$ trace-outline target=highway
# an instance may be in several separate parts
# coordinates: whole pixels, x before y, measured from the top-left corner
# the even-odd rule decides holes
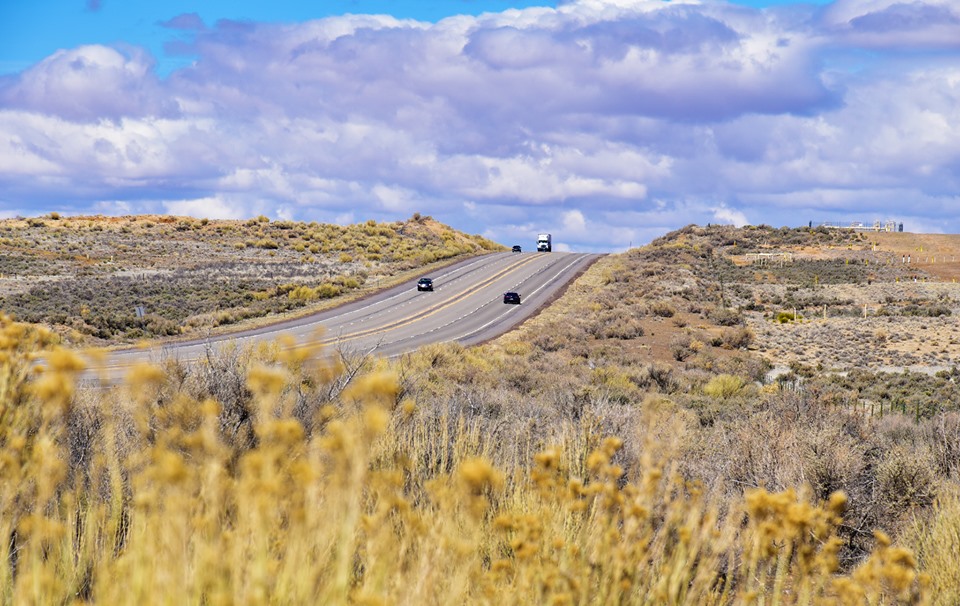
[[[506,332],[551,302],[564,285],[601,256],[597,254],[551,252],[547,253],[496,253],[468,259],[425,276],[433,279],[434,291],[418,292],[416,278],[395,287],[383,290],[357,301],[315,314],[266,326],[195,340],[165,344],[153,348],[112,351],[100,369],[103,376],[120,378],[130,366],[140,362],[172,357],[187,362],[205,357],[209,347],[217,348],[228,342],[246,344],[292,337],[299,345],[316,344],[385,357],[395,357],[431,343],[456,341],[465,345],[477,344]],[[521,305],[503,304],[503,293],[507,291],[519,292],[522,298]]]

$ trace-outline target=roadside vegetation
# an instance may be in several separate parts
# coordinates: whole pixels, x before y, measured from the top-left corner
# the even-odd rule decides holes
[[[346,226],[271,220],[263,216],[245,221],[205,220],[167,216],[110,217],[62,217],[58,215],[22,220],[0,220],[0,309],[22,321],[51,325],[70,342],[89,345],[128,343],[140,339],[195,334],[247,320],[311,309],[324,301],[355,295],[409,272],[457,257],[504,249],[482,237],[465,235],[418,213],[408,220],[389,223],[368,222]]]
[[[717,268],[736,263],[748,229],[689,227],[644,247],[597,261],[559,300],[520,328],[478,348],[434,344],[391,363],[348,351],[306,349],[291,343],[211,350],[205,362],[189,368],[165,359],[133,369],[123,384],[99,391],[74,387],[82,368],[96,368],[98,356],[58,349],[58,334],[4,318],[0,323],[0,456],[6,480],[0,486],[0,569],[0,590],[7,603],[256,603],[955,604],[960,598],[955,554],[960,552],[960,417],[954,383],[957,373],[878,372],[853,360],[844,373],[796,361],[778,376],[764,325],[786,330],[809,323],[800,310],[784,323],[749,305],[754,283],[732,281]],[[817,233],[764,229],[764,245],[776,246],[778,233],[807,247]],[[839,254],[858,254],[859,236],[830,233]],[[31,370],[32,354],[51,349],[42,372]]]

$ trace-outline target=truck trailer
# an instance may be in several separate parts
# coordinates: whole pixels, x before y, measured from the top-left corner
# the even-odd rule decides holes
[[[551,234],[546,233],[538,235],[537,244],[537,250],[540,252],[552,252],[552,241]]]

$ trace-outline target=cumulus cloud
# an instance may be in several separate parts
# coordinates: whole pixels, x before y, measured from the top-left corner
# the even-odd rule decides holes
[[[138,47],[85,46],[60,51],[21,73],[0,78],[0,210],[63,211],[63,205],[109,212],[161,212],[240,217],[254,214],[331,221],[404,218],[416,211],[508,243],[529,243],[539,231],[550,231],[569,250],[622,249],[684,224],[712,222],[798,224],[811,220],[868,220],[908,216],[921,225],[922,210],[949,207],[960,184],[960,69],[960,11],[949,0],[838,0],[821,10],[804,5],[756,10],[724,3],[577,0],[539,8],[454,17],[430,24],[386,16],[354,15],[287,24],[221,21],[208,26],[194,13],[164,22],[173,37],[171,48],[196,60],[160,79],[154,58]],[[863,50],[882,51],[882,60],[872,60]]]
[[[248,208],[243,204],[232,203],[221,197],[207,197],[190,200],[166,201],[162,203],[165,213],[215,219],[242,219],[250,216]]]
[[[23,73],[0,83],[0,105],[80,121],[114,120],[125,116],[174,115],[177,111],[176,101],[160,85],[153,72],[154,60],[144,50],[134,47],[119,49],[96,45],[88,45],[69,50],[61,50]]]
[[[581,235],[587,229],[586,220],[582,212],[578,210],[573,210],[563,213],[563,230],[571,235]]]
[[[723,224],[731,224],[740,227],[749,224],[746,215],[741,211],[729,208],[724,204],[721,205],[713,209],[713,216],[716,222]]]
[[[906,49],[960,49],[960,6],[949,0],[906,1],[902,0],[838,0],[824,12],[824,22],[840,40],[849,45],[879,49],[901,48]]]

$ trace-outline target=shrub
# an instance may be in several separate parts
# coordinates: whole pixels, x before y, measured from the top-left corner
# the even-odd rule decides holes
[[[361,281],[357,277],[347,276],[339,276],[335,279],[335,283],[345,289],[349,290],[359,288],[361,285]]]
[[[782,324],[794,322],[798,319],[794,313],[785,311],[781,311],[776,314],[775,321],[778,323]]]
[[[331,283],[324,283],[317,287],[315,291],[317,296],[321,298],[332,298],[341,294],[341,288]]]
[[[675,308],[667,300],[657,300],[652,303],[650,307],[650,312],[655,315],[661,317],[673,317],[676,312]]]
[[[744,320],[742,315],[738,310],[726,308],[717,307],[710,312],[709,316],[712,321],[721,326],[734,326],[743,324]]]
[[[722,374],[712,377],[703,388],[703,392],[708,396],[719,399],[726,399],[738,394],[745,385],[745,381],[741,377],[732,375]]]
[[[620,339],[624,340],[638,338],[644,336],[644,330],[639,320],[622,312],[608,312],[599,316],[593,321],[589,323],[587,329],[590,334],[599,339]]]
[[[879,465],[877,474],[880,495],[889,508],[888,515],[895,516],[919,507],[925,507],[932,504],[936,494],[936,486],[933,461],[929,451],[910,449],[900,445],[896,445],[884,455]]]
[[[532,336],[531,341],[532,345],[546,352],[553,352],[561,350],[568,344],[566,337],[554,331],[548,330],[543,330]]]
[[[145,336],[171,336],[181,334],[181,327],[177,322],[154,315],[150,315],[145,318]]]
[[[599,405],[578,419],[561,423],[543,408],[525,409],[512,397],[496,407],[470,393],[451,392],[447,398],[410,397],[394,367],[277,345],[211,355],[192,373],[177,364],[134,367],[126,383],[123,407],[104,389],[86,407],[69,397],[83,362],[73,353],[57,352],[31,387],[16,381],[0,402],[10,414],[0,445],[7,472],[0,487],[4,562],[0,577],[10,602],[126,604],[159,601],[174,603],[514,603],[518,596],[536,595],[540,603],[645,603],[658,594],[675,603],[742,604],[762,596],[772,603],[864,602],[864,597],[895,596],[921,604],[928,600],[912,555],[877,533],[875,546],[859,566],[840,569],[845,494],[837,492],[822,501],[795,490],[746,489],[725,509],[678,473],[665,473],[690,430],[690,419],[666,400],[645,399],[642,418],[629,415],[635,407]],[[616,394],[634,390],[631,378],[611,368],[593,375],[599,390]],[[465,373],[475,362],[492,371],[492,366],[462,349],[440,349],[452,355],[435,360],[439,372],[449,362]],[[647,437],[642,453],[607,430],[637,431]],[[555,446],[536,445],[539,433],[550,427]],[[27,368],[25,356],[14,354],[15,368]]]
[[[316,299],[319,295],[317,290],[308,286],[303,286],[301,285],[288,292],[288,297],[289,299],[306,301]]]
[[[693,338],[690,334],[685,332],[675,336],[670,341],[669,348],[674,359],[682,362],[702,349],[703,343]]]
[[[750,346],[754,339],[754,334],[752,330],[746,327],[732,327],[721,330],[720,340],[723,347],[730,349],[743,349]]]

